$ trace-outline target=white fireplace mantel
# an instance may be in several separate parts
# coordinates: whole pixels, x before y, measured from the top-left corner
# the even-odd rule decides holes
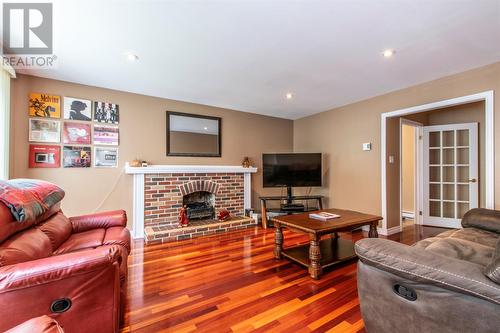
[[[211,165],[154,165],[146,167],[130,167],[127,162],[124,173],[133,175],[133,223],[132,234],[133,238],[144,238],[144,198],[145,174],[185,173],[242,173],[244,176],[244,209],[251,208],[251,174],[257,172],[257,168],[253,167],[245,168],[241,166]]]
[[[253,173],[257,172],[257,168],[253,167],[245,168],[241,166],[212,165],[154,165],[146,167],[130,167],[127,162],[125,169],[126,174],[145,174],[168,173],[242,173],[246,174]]]

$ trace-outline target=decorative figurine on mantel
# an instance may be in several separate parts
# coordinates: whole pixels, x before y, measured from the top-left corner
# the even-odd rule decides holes
[[[252,165],[251,164],[249,157],[244,157],[243,162],[242,160],[242,165],[244,168],[248,168]]]
[[[141,160],[140,160],[136,158],[137,159],[135,159],[130,162],[129,161],[129,166],[132,167],[140,167],[141,165]]]
[[[184,206],[180,208],[179,215],[179,226],[182,227],[187,227],[189,223],[189,219],[187,215],[187,206]]]
[[[227,210],[224,209],[220,211],[219,212],[217,217],[219,221],[224,221],[228,220],[231,216],[230,217],[230,212]]]

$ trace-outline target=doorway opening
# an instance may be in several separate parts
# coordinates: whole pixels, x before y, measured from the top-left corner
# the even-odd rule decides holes
[[[484,163],[480,163],[479,154],[479,149],[484,147],[484,134],[482,138],[483,144],[479,144],[479,128],[484,127],[484,101],[479,101],[399,117],[399,221],[400,229],[417,224],[448,228],[460,228],[463,215],[470,209],[480,207],[479,203],[481,178],[483,172],[480,172]]]
[[[458,222],[466,210],[474,208],[474,188],[477,187],[477,207],[493,208],[494,197],[493,156],[494,149],[493,96],[492,91],[480,93],[413,107],[382,114],[382,148],[382,215],[384,219],[379,232],[386,235],[400,232],[405,224],[426,224],[435,217],[439,217],[439,221],[453,218]],[[474,141],[474,132],[477,136],[477,148],[463,143],[464,138]],[[477,170],[474,172],[474,157],[473,150],[477,150]],[[439,146],[428,140],[440,137]],[[405,161],[409,163],[413,168],[404,166]],[[426,152],[424,148],[424,140],[427,140]],[[479,131],[470,130],[475,125]],[[452,224],[446,224],[442,227],[452,227]],[[434,177],[439,170],[439,179]],[[428,163],[424,169],[425,157]],[[434,160],[428,160],[431,154]],[[432,171],[434,179],[430,180]],[[435,159],[439,154],[439,162]],[[409,190],[411,195],[405,195]],[[408,144],[411,148],[405,149]],[[404,140],[408,142],[406,146]]]
[[[418,209],[419,205],[419,176],[421,176],[419,170],[419,164],[422,160],[420,143],[420,139],[422,135],[423,124],[419,122],[414,121],[404,118],[400,118],[400,194],[401,228],[412,225],[419,221]]]

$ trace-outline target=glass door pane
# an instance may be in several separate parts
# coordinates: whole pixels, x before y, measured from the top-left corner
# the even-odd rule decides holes
[[[470,164],[469,163],[469,149],[467,148],[457,148],[457,164],[466,165]]]
[[[454,138],[455,134],[453,130],[449,131],[443,131],[442,134],[442,140],[443,142],[442,147],[454,147]]]
[[[457,130],[457,146],[468,147],[469,145],[469,130],[465,130],[467,129],[463,130]]]

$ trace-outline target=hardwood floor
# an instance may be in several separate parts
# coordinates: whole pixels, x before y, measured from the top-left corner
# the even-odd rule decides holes
[[[327,270],[319,281],[311,280],[305,268],[286,260],[276,261],[273,257],[274,229],[257,228],[160,245],[144,246],[142,242],[135,241],[129,261],[128,300],[125,322],[121,332],[238,332],[364,332],[364,327],[360,312],[356,286],[356,261]],[[408,244],[444,231],[439,228],[409,226],[401,233],[389,238]],[[285,247],[307,241],[306,236],[284,231]],[[353,233],[343,233],[340,237],[357,240],[368,235],[358,231]]]

